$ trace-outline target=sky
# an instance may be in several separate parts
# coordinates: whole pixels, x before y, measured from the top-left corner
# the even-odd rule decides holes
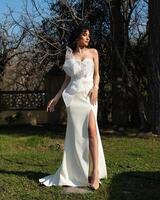
[[[7,16],[7,20],[11,20],[12,22],[12,17],[11,17],[9,8],[13,11],[12,14],[13,17],[18,23],[20,19],[20,16],[26,16],[26,12],[24,8],[25,8],[26,3],[27,1],[27,12],[31,13],[30,14],[34,19],[34,21],[38,23],[42,21],[42,17],[36,12],[34,7],[30,0],[0,0],[0,25],[4,26],[5,24],[6,14]],[[48,9],[49,9],[48,4],[43,3],[46,1],[42,0],[37,0],[35,1],[38,7],[42,14],[44,18],[45,17],[49,16],[50,12],[49,14]],[[17,33],[19,34],[20,29],[21,31],[21,27],[17,25],[16,26],[12,26],[10,30],[9,28],[9,33],[13,33],[17,34]]]
[[[9,7],[14,11],[14,14],[13,12],[14,17],[18,18],[18,17],[22,11],[23,6],[26,1],[26,0],[0,0],[0,20],[1,22],[4,18],[4,14],[10,13],[9,12],[8,6]],[[31,11],[32,9],[32,7],[31,0],[27,0],[28,3],[28,10]],[[36,2],[40,3],[41,7],[42,5],[43,0],[36,0]]]
[[[9,7],[13,10],[15,11],[15,16],[19,17],[17,16],[19,16],[19,11],[20,13],[23,4],[23,0],[1,0],[0,5],[0,20],[2,20],[4,16],[4,14],[10,13],[9,12],[8,6]]]
[[[35,10],[33,10],[33,6],[31,2],[31,0],[4,0],[0,0],[0,23],[2,22],[5,17],[4,18],[4,14],[9,14],[9,6],[13,12],[14,10],[13,15],[16,20],[20,15],[23,10],[24,5],[26,1],[28,2],[28,7],[27,7],[29,12],[33,14]],[[43,8],[46,14],[43,14],[43,16],[45,16],[49,15],[48,8],[44,2],[46,2],[43,0],[36,0],[36,2],[41,8],[42,10]],[[140,3],[140,8],[138,8],[142,11],[139,11],[141,16],[143,15],[147,15],[147,11],[146,13],[145,6],[142,10],[142,3]],[[147,18],[148,17],[144,17],[143,19],[144,19],[146,18],[146,20],[143,22],[140,23],[146,23]],[[42,20],[42,18],[37,18],[38,22]],[[142,29],[145,27],[143,26],[139,28],[143,28]],[[53,0],[51,0],[51,2],[55,1]],[[145,30],[141,30],[143,31]]]

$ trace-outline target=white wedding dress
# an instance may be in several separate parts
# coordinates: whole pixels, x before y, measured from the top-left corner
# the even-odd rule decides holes
[[[82,61],[75,58],[72,54],[72,49],[67,47],[65,62],[63,66],[63,70],[72,78],[70,82],[65,89],[62,94],[63,99],[66,106],[67,116],[67,124],[62,163],[61,165],[53,175],[49,175],[43,178],[39,179],[39,182],[47,186],[58,185],[64,185],[76,187],[77,186],[88,186],[88,178],[91,174],[92,170],[92,161],[90,152],[89,148],[88,127],[88,119],[90,112],[93,112],[95,117],[97,134],[98,140],[98,157],[99,177],[100,179],[107,178],[107,173],[105,159],[101,140],[98,126],[97,121],[97,111],[98,105],[93,105],[90,103],[90,99],[88,95],[89,90],[93,87],[93,83],[94,63],[91,58],[86,58]]]

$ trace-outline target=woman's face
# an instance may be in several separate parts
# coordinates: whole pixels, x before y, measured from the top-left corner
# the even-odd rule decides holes
[[[90,34],[89,30],[84,30],[86,31],[83,31],[81,35],[80,36],[80,37],[77,42],[78,45],[81,46],[88,46],[90,39]]]

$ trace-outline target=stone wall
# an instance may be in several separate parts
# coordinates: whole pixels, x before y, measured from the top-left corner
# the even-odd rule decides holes
[[[21,124],[28,124],[35,125],[48,123],[48,113],[45,111],[4,111],[0,113],[0,125],[8,125],[12,124],[16,125]]]

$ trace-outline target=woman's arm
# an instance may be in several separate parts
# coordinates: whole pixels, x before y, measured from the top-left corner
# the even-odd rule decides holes
[[[99,58],[98,51],[96,49],[92,49],[94,64],[94,69],[93,80],[93,84],[94,84],[92,89],[91,89],[89,93],[91,104],[94,104],[92,105],[96,104],[98,96],[98,92],[100,79],[99,72]]]
[[[54,111],[54,107],[58,102],[61,97],[64,90],[70,81],[70,78],[66,73],[64,81],[60,89],[57,93],[54,98],[50,100],[47,106],[47,113],[48,111],[53,112]]]
[[[94,85],[94,89],[98,90],[99,88],[100,77],[99,74],[99,57],[98,52],[95,48],[94,50],[94,72],[93,79]]]
[[[59,98],[57,99],[59,100],[61,98],[63,91],[66,87],[70,81],[70,77],[66,74],[65,73],[65,78],[63,83],[60,89],[56,95],[55,97]]]

